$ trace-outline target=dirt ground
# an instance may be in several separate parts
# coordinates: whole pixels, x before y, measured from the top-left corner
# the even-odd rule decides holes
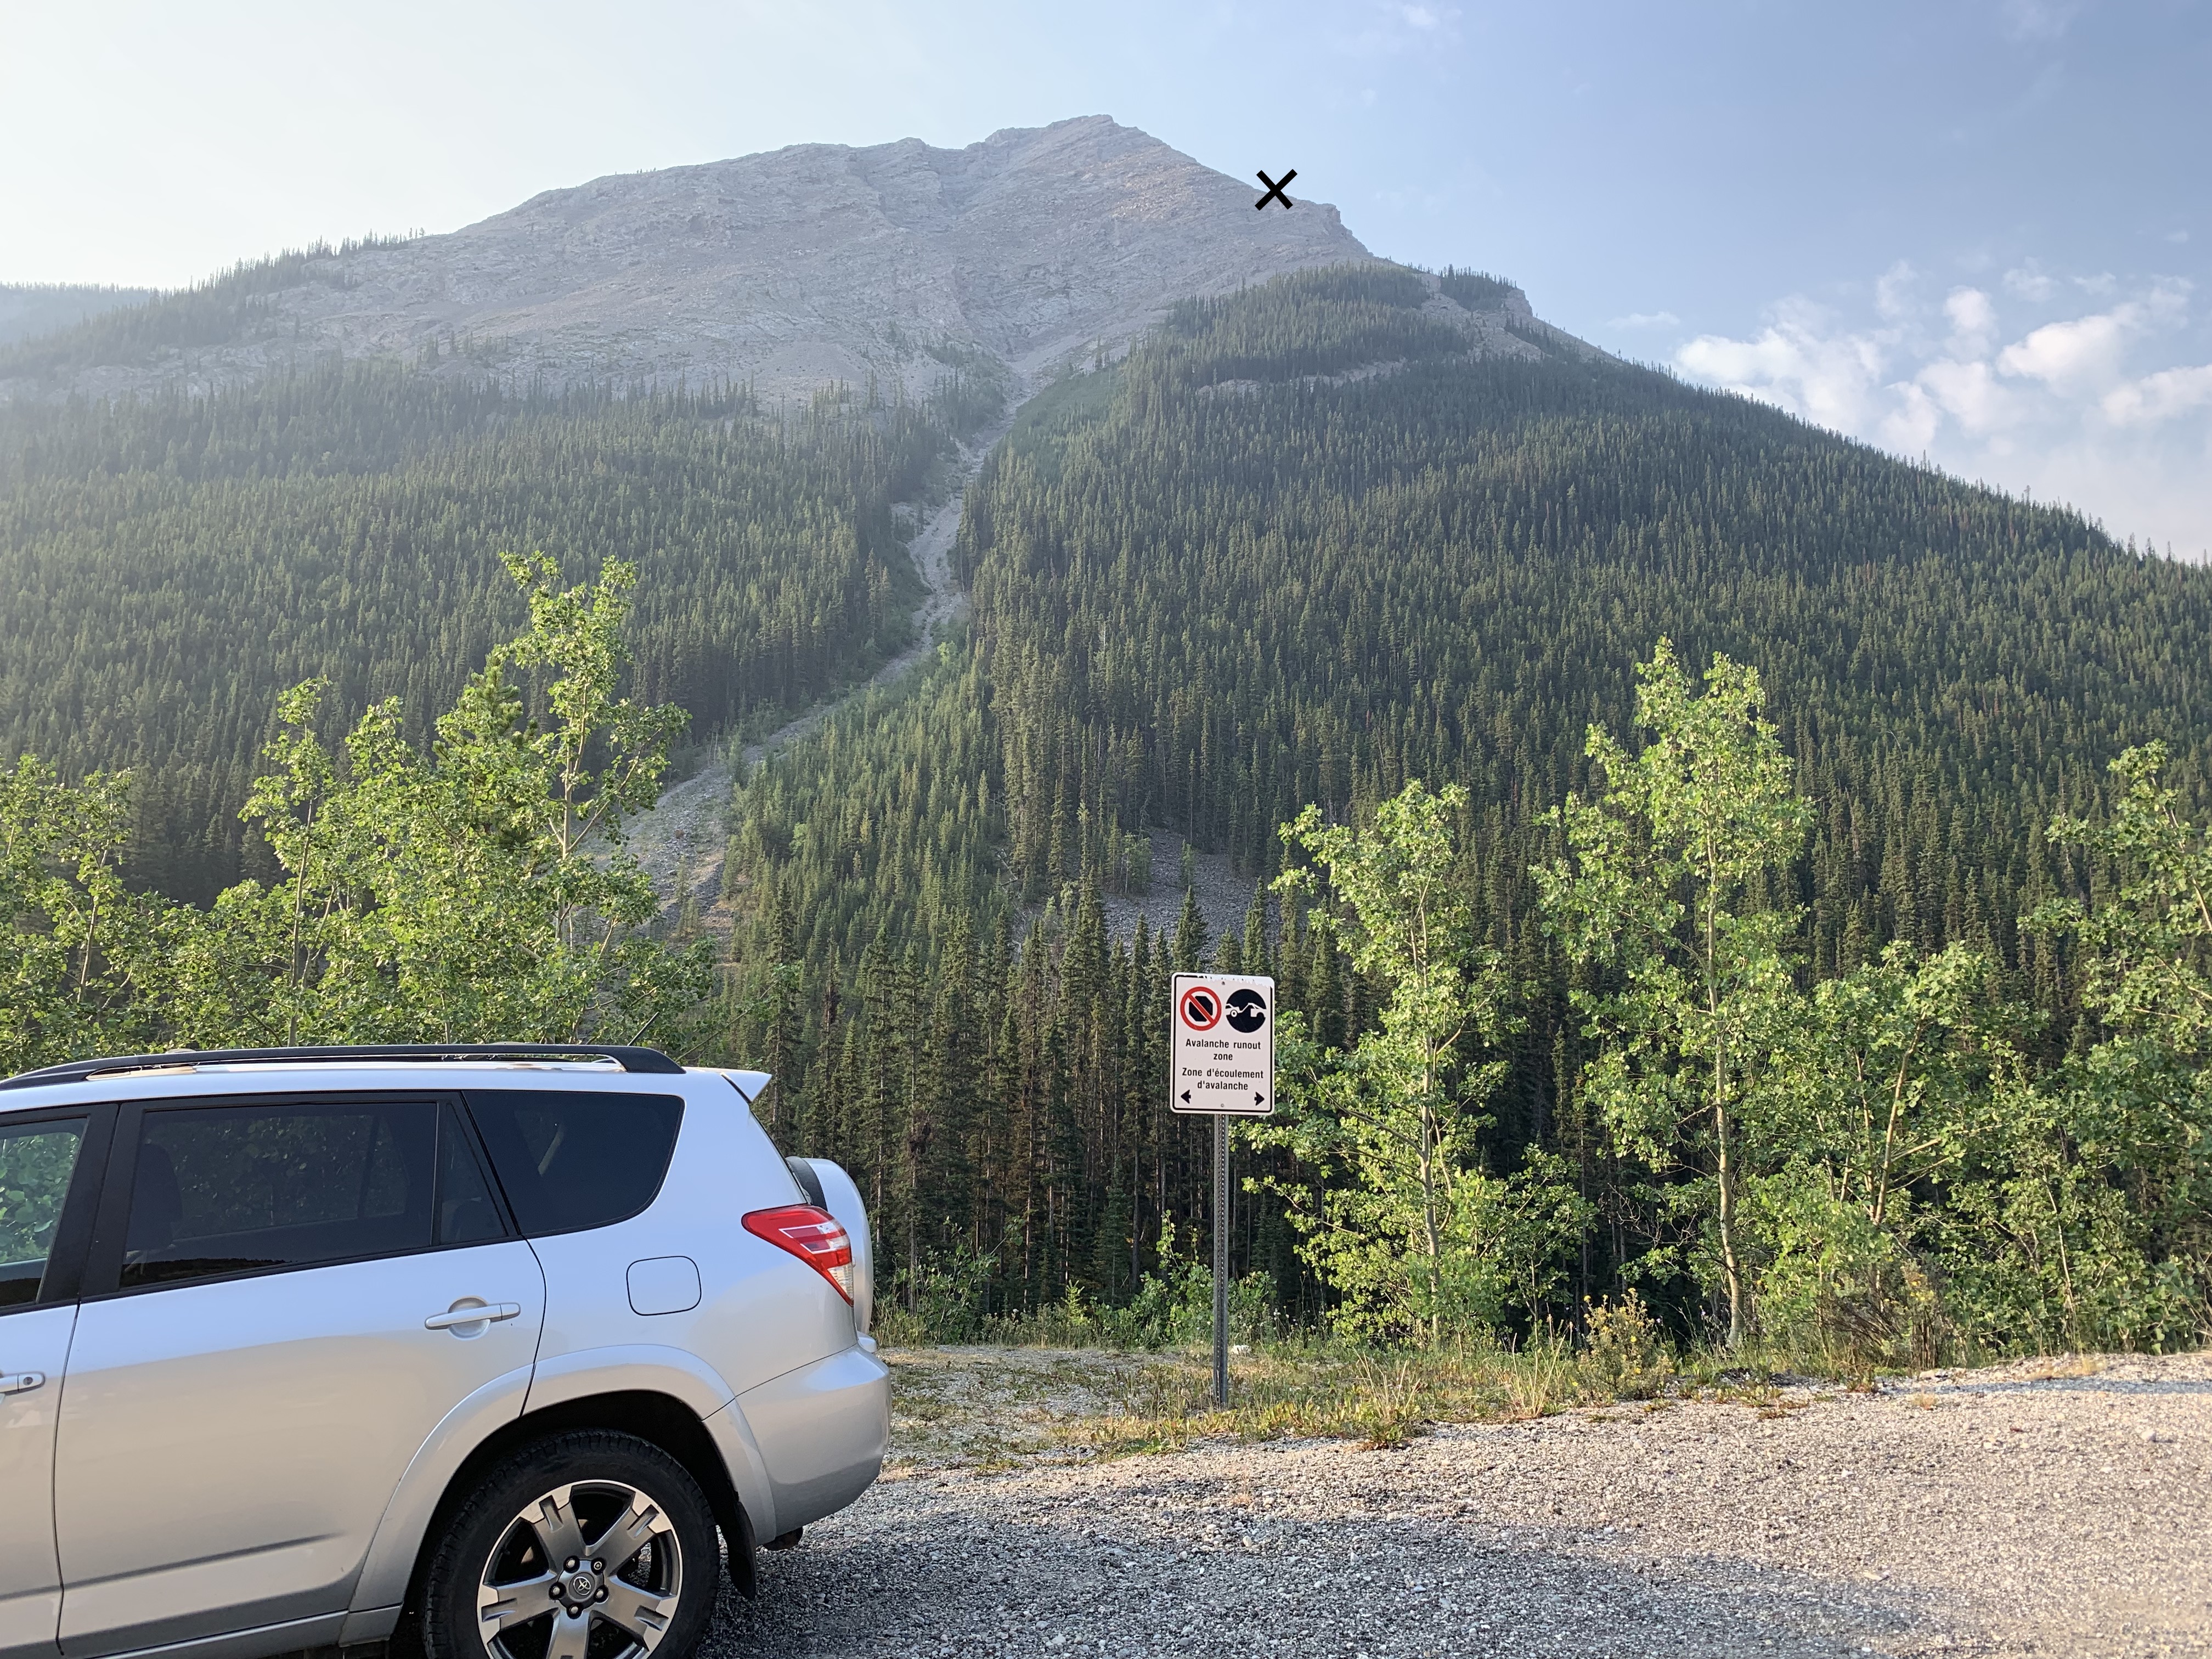
[[[1033,1351],[959,1350],[898,1353],[894,1467],[876,1489],[787,1553],[763,1556],[760,1600],[726,1599],[705,1650],[713,1656],[1220,1655],[1407,1656],[2212,1655],[2212,1356],[2104,1358],[1932,1373],[1867,1394],[1795,1387],[1752,1404],[1683,1401],[1572,1412],[1530,1422],[1443,1426],[1390,1452],[1322,1441],[1200,1444],[1176,1453],[1088,1462],[1066,1429],[1123,1391],[1138,1358]]]

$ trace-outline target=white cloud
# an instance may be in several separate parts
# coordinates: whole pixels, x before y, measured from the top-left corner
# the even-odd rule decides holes
[[[1368,0],[1362,20],[1349,19],[1334,33],[1329,46],[1337,53],[1361,59],[1386,59],[1410,52],[1434,52],[1441,43],[1457,40],[1461,9],[1446,4],[1406,3],[1401,0]]]
[[[1607,327],[1632,329],[1661,326],[1678,326],[1680,320],[1677,315],[1668,311],[1663,310],[1653,313],[1637,313],[1609,319]]]
[[[1878,277],[1858,319],[1796,295],[1771,305],[1760,327],[1743,337],[1705,333],[1678,349],[1672,361],[1686,376],[1776,404],[1828,428],[2045,499],[2070,499],[2122,535],[2138,533],[2187,555],[2212,555],[2212,363],[2190,363],[2191,285],[2178,279],[2060,278],[2029,259],[2002,275],[2002,295],[1961,284],[1937,301],[1922,293],[1917,273],[1902,261]],[[2103,292],[2109,301],[2093,309],[2063,307],[2066,295]]]
[[[2120,374],[2124,357],[2136,337],[2179,320],[2186,307],[2187,284],[2162,281],[2141,300],[2125,302],[2109,311],[2046,325],[2034,330],[1999,354],[1996,364],[2001,373],[2042,380],[2061,392],[2082,392],[2111,385]]]
[[[1987,362],[1944,359],[1923,367],[1913,380],[1942,411],[1954,418],[1967,433],[1978,435],[1994,432],[2018,422],[2022,416],[2015,397],[1998,380]]]
[[[2082,8],[2079,0],[2003,0],[2000,9],[2004,33],[2014,40],[2040,42],[2055,40],[2062,37]]]
[[[2140,426],[2160,422],[2212,404],[2212,364],[2163,370],[2112,388],[2100,402],[2106,416],[2118,426]]]
[[[1954,356],[1977,357],[1985,356],[1994,342],[1997,329],[1997,313],[1990,296],[1980,289],[1964,287],[1954,289],[1945,301],[1944,310],[1954,330],[1949,347]]]
[[[1832,313],[1807,300],[1795,296],[1772,307],[1769,324],[1753,340],[1741,341],[1710,334],[1698,337],[1677,350],[1675,364],[1692,376],[1778,404],[1820,424],[1844,430],[1858,430],[1879,415],[1874,405],[1893,339],[1882,331],[1853,332],[1835,328]]]
[[[1907,314],[1915,306],[1914,290],[1918,276],[1906,261],[1899,260],[1878,279],[1875,285],[1876,310],[1885,319],[1894,319]]]
[[[2006,271],[2002,280],[2008,292],[2018,298],[2035,303],[2046,302],[2057,289],[2057,281],[2041,270],[2039,261],[2030,258],[2019,266]]]
[[[2000,353],[1996,361],[1999,370],[2006,374],[2036,379],[2062,391],[2115,378],[2126,342],[2124,326],[2117,313],[2104,313],[2047,325],[2035,330]]]

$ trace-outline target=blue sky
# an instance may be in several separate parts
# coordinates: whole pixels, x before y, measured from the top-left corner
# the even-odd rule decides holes
[[[2212,533],[2212,0],[1858,0],[1858,3],[1206,4],[684,3],[278,4],[9,3],[0,66],[0,279],[178,283],[275,247],[374,229],[452,228],[554,185],[805,141],[971,143],[994,130],[1103,111],[1237,175],[1297,167],[1294,193],[1333,201],[1375,252],[1425,264],[1472,264],[1521,280],[1541,315],[1617,351],[1779,402],[1825,424],[2012,489],[2075,501],[2115,531],[2201,556]]]

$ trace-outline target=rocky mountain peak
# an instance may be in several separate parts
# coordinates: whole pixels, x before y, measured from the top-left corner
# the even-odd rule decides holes
[[[71,378],[78,391],[120,391],[155,380],[247,378],[306,354],[396,355],[550,381],[750,380],[765,401],[807,396],[827,383],[897,385],[917,395],[977,352],[1024,373],[1141,331],[1176,298],[1222,292],[1297,269],[1369,257],[1331,205],[1299,200],[1294,210],[1254,211],[1259,188],[1216,172],[1139,131],[1097,115],[1000,133],[961,149],[940,149],[911,139],[866,148],[813,143],[718,162],[609,177],[552,191],[452,234],[318,255],[300,264],[296,279],[267,295],[234,338],[176,349],[158,361],[94,365]]]

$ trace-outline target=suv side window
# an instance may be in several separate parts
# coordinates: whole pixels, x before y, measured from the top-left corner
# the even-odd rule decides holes
[[[360,1102],[294,1102],[149,1109],[142,1117],[119,1284],[125,1290],[234,1274],[401,1254],[496,1237],[503,1230],[455,1114],[428,1098]]]
[[[682,1117],[683,1103],[678,1097],[607,1091],[496,1090],[468,1091],[466,1102],[485,1144],[496,1176],[523,1234],[535,1237],[608,1225],[639,1213],[653,1201],[666,1174]]]
[[[83,1119],[0,1125],[0,1310],[36,1300],[52,1249],[86,1127]]]

